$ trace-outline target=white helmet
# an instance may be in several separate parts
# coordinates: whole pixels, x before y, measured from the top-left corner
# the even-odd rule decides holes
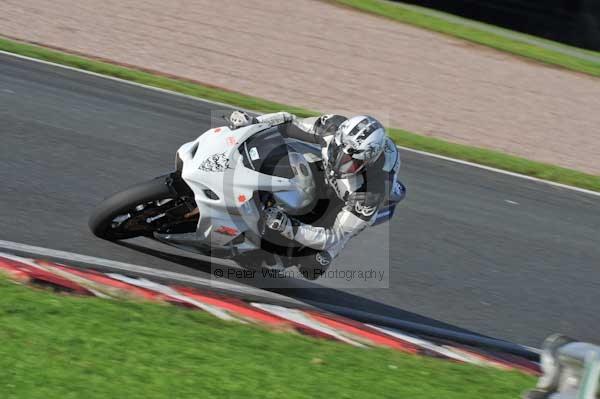
[[[327,173],[338,178],[346,178],[360,172],[366,166],[376,161],[382,153],[384,149],[386,137],[385,128],[375,119],[369,116],[362,115],[353,117],[343,122],[338,128],[332,140],[328,145],[326,158],[325,161]]]

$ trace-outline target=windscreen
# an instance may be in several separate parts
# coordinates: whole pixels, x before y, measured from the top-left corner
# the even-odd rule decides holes
[[[239,148],[245,166],[264,174],[290,179],[294,176],[289,160],[288,153],[288,146],[277,127],[272,127],[256,134],[244,142]]]

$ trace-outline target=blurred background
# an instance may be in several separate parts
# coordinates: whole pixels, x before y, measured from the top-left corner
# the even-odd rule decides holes
[[[467,0],[408,0],[404,2],[439,10],[533,35],[575,46],[595,50],[600,50],[600,2],[593,0],[547,0],[543,1],[531,0],[491,0],[487,1]]]

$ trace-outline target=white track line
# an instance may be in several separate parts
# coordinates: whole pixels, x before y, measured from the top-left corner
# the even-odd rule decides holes
[[[555,182],[517,173],[491,167],[471,162],[440,155],[401,146],[396,146],[403,150],[415,153],[440,159],[460,164],[490,171],[519,178],[541,183],[586,194],[600,197],[600,192],[593,191],[560,183]]]
[[[251,113],[255,113],[254,111],[232,106],[231,104],[222,103],[199,97],[195,97],[172,91],[160,88],[97,73],[33,58],[12,53],[0,50],[0,54],[22,59],[72,71],[110,80],[151,90],[192,100],[213,104],[230,109],[241,109]],[[565,189],[600,197],[600,192],[593,191],[564,184],[554,182],[504,170],[475,163],[423,151],[413,149],[408,147],[398,146],[402,150],[411,152],[464,165],[528,180],[546,184]]]
[[[253,287],[237,285],[222,281],[218,281],[210,279],[157,269],[101,258],[68,252],[29,245],[15,242],[0,240],[0,248],[4,249],[17,251],[40,256],[45,256],[58,259],[106,267],[114,270],[118,270],[135,274],[140,274],[182,282],[196,284],[213,288],[235,292],[246,295],[252,295],[260,297],[266,297],[274,299],[289,299],[289,298]]]
[[[238,107],[234,107],[230,104],[222,103],[216,101],[188,95],[181,93],[143,84],[136,82],[98,73],[60,64],[21,55],[0,50],[0,54],[43,64],[72,71],[97,77],[117,82],[155,91],[188,99],[218,105],[232,110],[232,108],[246,111],[250,113],[257,113],[254,111],[245,109]],[[121,66],[117,64],[110,64],[110,62],[100,61],[106,64],[112,65]],[[126,67],[121,67],[125,69],[132,69],[127,67]]]

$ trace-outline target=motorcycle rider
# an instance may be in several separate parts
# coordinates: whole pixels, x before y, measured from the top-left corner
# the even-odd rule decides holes
[[[331,227],[319,227],[302,223],[289,216],[281,209],[272,206],[265,210],[264,218],[266,227],[313,250],[308,263],[304,260],[300,269],[307,278],[316,279],[323,273],[349,240],[374,223],[379,209],[384,201],[392,195],[399,201],[405,196],[405,188],[397,179],[400,162],[399,154],[394,143],[387,135],[383,126],[373,117],[361,115],[349,118],[339,115],[325,115],[309,118],[299,118],[287,112],[281,112],[263,115],[254,118],[242,111],[235,111],[229,116],[230,127],[234,129],[256,123],[266,123],[272,126],[287,124],[280,131],[286,136],[321,146],[323,168],[327,186],[342,203]]]

